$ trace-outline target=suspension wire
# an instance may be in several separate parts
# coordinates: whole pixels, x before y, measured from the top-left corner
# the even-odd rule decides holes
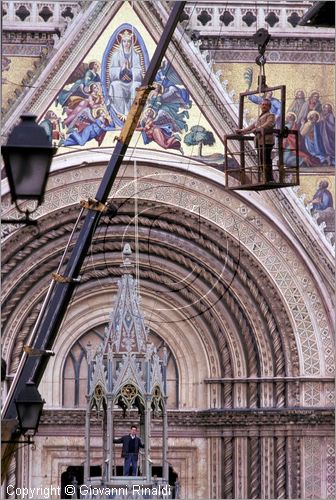
[[[135,213],[134,220],[134,233],[135,243],[135,268],[136,270],[135,275],[136,279],[135,281],[136,287],[135,285],[136,291],[138,296],[140,296],[140,264],[139,241],[139,227],[138,222],[139,224],[138,201],[138,187],[137,166],[137,162],[135,158],[134,163],[134,215]]]
[[[259,98],[261,94],[262,83],[263,69],[263,65],[260,65],[259,70],[259,79],[258,86]],[[261,114],[261,110],[260,106],[257,106],[257,114],[258,120]]]
[[[136,183],[135,190],[136,192],[134,197],[135,199],[135,205],[136,211],[134,225],[135,223],[135,231],[137,235],[136,242],[136,247],[138,255],[139,253],[139,243],[138,220],[138,213],[137,215],[138,207],[138,182],[137,171],[134,179],[135,185]],[[176,45],[176,48],[174,52],[170,62],[168,64],[168,60],[164,71],[164,75],[168,75],[169,70],[172,65],[172,63],[176,56],[177,51],[182,39],[185,34],[186,28],[185,26],[182,33],[179,41]],[[116,192],[117,192],[127,167],[129,163],[132,159],[133,154],[140,139],[140,134],[136,141],[136,144],[133,149],[130,158],[125,166],[122,176],[120,177]],[[138,283],[138,287],[139,287],[140,277],[140,268],[139,257],[136,261],[136,280]],[[157,299],[155,299],[150,316],[151,317],[156,304]],[[189,168],[189,164],[192,159],[189,157],[187,170]],[[137,168],[136,161],[134,161],[134,165],[135,169]],[[177,158],[176,163],[180,165],[180,161]],[[154,100],[154,105],[158,98],[157,96]],[[148,321],[150,323],[150,317]],[[194,4],[193,11],[195,8]],[[139,288],[137,292],[139,293]]]
[[[103,232],[103,228],[100,224],[100,218],[96,221],[95,226],[93,232],[95,239],[92,238],[89,249],[87,258],[85,259],[84,264],[82,267],[82,273],[83,275],[85,271],[89,264],[89,260],[91,260],[91,265],[101,289],[105,289],[100,279],[98,269],[96,269],[96,266],[94,260],[94,241],[99,241],[100,237],[100,232]],[[103,237],[103,242],[105,241],[105,237]]]
[[[201,112],[204,108],[204,104],[207,94],[207,89],[213,72],[214,58],[212,58],[211,65],[209,62],[209,72],[207,81],[206,85],[201,102],[198,106],[200,108],[200,112],[198,122],[199,125],[201,119],[203,115]],[[190,170],[190,164],[193,157],[189,157],[189,160],[187,164],[183,174],[184,180],[181,186],[180,203],[181,203],[185,186],[187,179],[188,174]],[[158,297],[156,297],[153,303],[152,310],[148,321],[151,322],[151,319],[153,312],[158,300]],[[219,44],[221,35],[223,27],[223,22],[221,26],[220,32],[217,39],[217,47]],[[188,286],[187,280],[187,276],[180,282],[185,282]],[[199,218],[200,216],[200,207],[199,205],[198,210]],[[192,13],[196,7],[196,3],[195,2]],[[192,270],[188,273],[190,274],[193,272]],[[193,152],[194,145],[192,149]],[[227,2],[226,6],[229,3]],[[156,294],[159,295],[159,293]]]
[[[80,276],[83,277],[89,265],[91,259],[93,271],[96,272],[96,271],[93,258],[93,242],[91,239],[90,246],[87,256],[84,261],[83,265],[81,267]],[[75,301],[78,291],[78,287],[75,287],[75,288],[72,295],[67,307],[59,329],[61,329],[62,325],[64,325],[66,319],[69,313],[71,307]],[[93,231],[95,235],[98,226],[98,231],[99,229],[99,220],[95,221],[95,226]],[[69,245],[68,244],[63,255],[65,255]],[[81,216],[84,210],[85,209],[81,209],[81,213],[80,216]],[[95,275],[98,281],[99,283],[99,276]]]
[[[116,191],[117,191],[122,180],[126,169],[129,164],[132,160],[132,157],[136,149],[140,139],[140,135],[136,138],[136,142],[133,148],[128,148],[131,150],[131,154],[129,159],[125,166],[124,170],[121,176],[119,176],[119,180]],[[178,42],[175,49],[171,60],[169,64],[167,64],[164,73],[166,75],[168,75],[169,67],[172,66],[172,63],[176,56],[178,49],[179,43],[181,42]],[[186,28],[184,28],[180,39],[182,39],[184,35]],[[156,97],[154,101],[154,105],[157,101],[158,97]]]
[[[138,297],[140,296],[140,270],[139,268],[140,264],[139,243],[138,220],[138,185],[137,164],[136,159],[134,159],[133,166],[134,191],[134,240],[135,262],[135,291]],[[132,23],[132,45],[134,38],[134,27]],[[132,1],[131,5],[134,13],[134,6]],[[134,100],[135,96],[132,96]],[[132,76],[133,79],[133,73]]]
[[[87,256],[84,261],[83,265],[81,267],[80,276],[83,277],[89,265],[91,259],[93,271],[96,271],[93,258],[93,241],[91,241]],[[64,316],[61,324],[59,330],[65,322],[70,310],[70,308],[75,301],[78,291],[78,287],[75,287],[73,293],[69,302]],[[76,224],[72,232],[67,245],[64,251],[62,259],[64,258],[69,248],[69,245],[73,235],[78,226],[77,221],[79,222],[85,208],[82,208],[76,222]],[[99,220],[97,220],[95,224],[94,231],[94,235],[98,227],[99,232]],[[61,263],[57,271],[58,272],[60,271]],[[99,276],[96,275],[97,280],[99,281]]]

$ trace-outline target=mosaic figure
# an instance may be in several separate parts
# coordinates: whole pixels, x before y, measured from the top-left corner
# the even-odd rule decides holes
[[[132,25],[125,23],[118,28],[112,35],[103,55],[102,70],[103,92],[107,108],[116,124],[121,127],[125,121],[133,101],[137,89],[141,84],[145,74],[149,62],[147,50],[139,33]]]
[[[56,99],[56,107],[59,103],[63,107],[67,104],[68,100],[71,96],[75,96],[86,97],[88,86],[92,83],[96,82],[100,82],[100,77],[98,73],[100,67],[100,63],[94,60],[88,63],[90,64],[81,63],[72,74],[66,82],[65,87],[71,85],[70,89],[62,89]]]
[[[107,131],[115,130],[115,125],[107,116],[107,114],[103,108],[98,109],[93,111],[94,121],[88,124],[80,131],[76,130],[77,129],[72,130],[64,142],[62,140],[62,145],[67,146],[73,146],[77,145],[82,146],[93,139],[97,139],[96,140],[100,146]]]

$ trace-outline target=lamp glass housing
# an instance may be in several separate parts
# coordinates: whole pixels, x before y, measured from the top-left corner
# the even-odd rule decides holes
[[[15,127],[9,136],[7,144],[1,148],[13,203],[20,199],[31,200],[36,200],[38,205],[42,203],[44,198],[44,193],[52,159],[56,151],[46,133],[44,129],[36,123],[34,115],[23,115],[21,118],[21,123]]]
[[[34,433],[37,431],[40,419],[45,401],[41,397],[41,396],[36,387],[34,382],[27,382],[24,387],[19,394],[15,402],[20,427],[22,432],[33,431]]]

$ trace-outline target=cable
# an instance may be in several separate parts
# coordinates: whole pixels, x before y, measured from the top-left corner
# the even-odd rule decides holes
[[[140,281],[139,262],[140,258],[139,253],[139,245],[138,222],[138,184],[137,169],[137,165],[136,160],[134,160],[133,167],[134,186],[135,190],[134,195],[134,212],[135,216],[134,221],[134,234],[135,268],[135,291],[138,297],[140,296]],[[132,9],[134,12],[134,6],[132,1]],[[132,23],[132,34],[134,33],[133,31],[134,27]],[[134,100],[135,95],[132,99]],[[133,79],[133,73],[132,76]]]
[[[138,221],[138,216],[137,212],[138,208],[138,187],[137,172],[135,172],[134,180],[134,184],[135,192],[133,196],[135,200],[134,204],[135,206],[135,216],[134,220],[135,230],[135,247],[138,251],[139,244]],[[161,65],[161,71],[163,71],[163,77],[162,82],[167,75],[168,77],[168,73],[173,64],[180,42],[178,42],[172,57],[169,63],[167,62],[164,69]],[[125,167],[117,185],[116,192],[117,192],[124,176],[125,170],[127,167],[130,160],[131,162],[134,152],[135,148],[139,141],[141,135],[139,135],[136,141],[136,144],[132,151],[129,159],[126,163]],[[136,279],[139,283],[139,259],[136,258]],[[155,96],[151,104],[153,105],[157,102],[158,96]],[[182,39],[185,33],[186,28],[185,27],[181,35],[180,40]],[[136,159],[134,162],[135,170],[136,168]],[[180,161],[177,162],[180,163]]]
[[[138,297],[140,296],[140,264],[139,245],[138,212],[138,188],[137,165],[136,158],[134,161],[134,211],[135,215],[134,220],[134,227],[135,249],[135,266],[136,270],[135,275],[136,280],[135,281],[135,287]]]
[[[181,200],[183,195],[183,191],[187,179],[187,175],[189,171],[190,165],[190,159],[186,167],[186,171],[184,174],[184,181],[182,185],[181,184],[181,189],[180,202]],[[201,112],[204,107],[204,103],[207,93],[206,89],[205,88],[202,101],[204,102],[199,106],[200,110],[200,116],[199,114],[198,126],[203,115]],[[207,84],[207,88],[213,71],[213,67],[214,59],[213,59],[211,64],[209,64],[210,68],[209,70],[209,74]],[[152,311],[153,311],[158,299],[156,299],[153,304]],[[218,37],[217,46],[219,43],[221,32],[220,33]],[[192,269],[189,274],[191,275],[194,271]],[[149,323],[151,321],[152,313],[149,319]],[[199,208],[199,218],[200,216],[200,206]],[[186,286],[190,286],[189,282]],[[193,151],[194,146],[193,144],[192,151]],[[197,279],[198,275],[194,278]],[[194,7],[194,9],[196,5],[195,3]],[[221,25],[221,29],[222,31],[222,27]],[[186,276],[185,281],[187,278]]]
[[[2,83],[4,85],[9,84],[14,85],[18,87],[29,88],[33,88],[37,89],[41,86],[37,86],[19,83],[13,81],[6,78],[3,78]],[[51,91],[54,90],[59,92],[64,89],[64,86],[60,88],[53,88],[49,87],[45,90]],[[323,94],[322,95],[320,91],[317,92],[320,94],[320,98],[329,97],[334,97],[334,94]],[[122,96],[117,96],[119,95],[115,96],[115,99],[124,99],[124,97]],[[226,101],[233,104],[235,104],[234,100],[230,101]],[[101,81],[99,82],[92,82],[97,84],[101,83]],[[311,94],[314,90],[314,89],[310,91]],[[205,105],[204,103],[204,107],[207,107],[206,103]],[[70,85],[72,84],[68,84],[66,85]]]
[[[135,192],[133,196],[134,200],[134,209],[135,215],[134,219],[135,241],[136,265],[136,278],[137,286],[139,286],[139,277],[140,273],[139,266],[139,259],[137,255],[139,247],[138,219],[138,189],[137,168],[137,164],[135,159],[134,161],[134,186]],[[122,172],[119,176],[118,183],[116,186],[116,193],[118,192],[120,184],[123,180],[126,169],[133,158],[134,151],[140,139],[140,133],[136,140],[135,146],[131,149],[131,153],[125,164],[124,168]],[[170,67],[176,55],[178,48],[178,44],[174,52],[171,62],[166,65],[164,77],[167,76]],[[106,241],[108,226],[108,224],[105,231],[104,241]],[[96,151],[94,152],[98,154],[102,154],[106,155],[106,152]],[[71,150],[76,149],[74,150],[82,151],[82,148],[77,148],[71,147]],[[111,196],[110,201],[115,198]],[[181,36],[182,38],[184,35],[184,31]],[[105,259],[106,266],[107,268],[107,263]],[[154,103],[156,100],[154,98]]]

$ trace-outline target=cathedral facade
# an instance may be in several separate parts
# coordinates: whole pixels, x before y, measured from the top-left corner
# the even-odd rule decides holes
[[[127,243],[132,248],[134,275],[148,337],[160,356],[165,351],[167,386],[167,439],[157,418],[152,418],[150,459],[153,475],[161,477],[165,469],[175,498],[195,499],[260,498],[299,498],[330,499],[335,497],[335,450],[334,427],[335,387],[334,306],[334,126],[334,34],[332,29],[301,27],[298,22],[312,2],[188,1],[158,74],[109,198],[117,209],[116,215],[102,214],[62,324],[38,391],[46,401],[34,444],[17,449],[2,487],[2,498],[12,498],[13,488],[59,487],[50,498],[77,498],[84,494],[85,425],[88,379],[88,345],[95,349],[105,338],[123,272],[123,249]],[[35,211],[38,227],[2,225],[2,355],[8,364],[3,397],[11,384],[63,253],[65,267],[84,220],[79,201],[94,197],[128,112],[168,18],[172,3],[155,1],[23,2],[6,1],[3,5],[3,136],[7,136],[23,112],[33,112],[58,149],[50,173],[44,203]],[[254,63],[258,51],[251,38],[258,28],[267,28],[271,37],[265,56],[268,85],[287,85],[286,123],[294,123],[300,138],[300,187],[256,192],[224,189],[223,138],[238,128],[238,93],[257,87],[258,66]],[[103,431],[97,423],[91,430],[90,475],[104,475]],[[136,411],[115,410],[114,434],[121,437],[139,417]],[[2,208],[6,217],[17,217],[5,177],[2,181]],[[256,106],[250,102],[243,120],[248,124],[254,120]],[[123,461],[116,447],[114,474],[121,475]],[[167,465],[163,464],[163,439],[167,444]],[[331,194],[324,206],[321,190]]]

